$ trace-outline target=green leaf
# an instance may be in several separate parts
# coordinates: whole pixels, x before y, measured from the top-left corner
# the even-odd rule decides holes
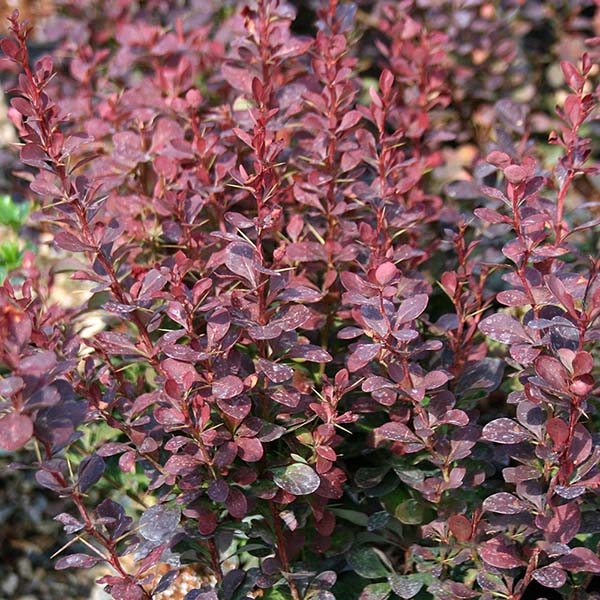
[[[280,588],[270,588],[263,591],[263,596],[262,596],[264,600],[289,600],[289,592]]]
[[[361,527],[367,527],[369,519],[365,514],[357,511],[344,509],[333,508],[329,511],[342,519],[348,521]]]
[[[368,531],[374,531],[378,529],[383,528],[388,522],[391,516],[385,511],[380,511],[371,515],[368,519],[367,527]]]
[[[17,241],[9,240],[0,244],[0,264],[10,270],[16,269],[21,264],[22,254]]]
[[[9,195],[0,195],[0,224],[8,226],[16,230],[18,230],[28,217],[30,207],[27,202],[15,203]]]
[[[416,579],[410,576],[402,576],[395,574],[387,577],[393,591],[401,598],[407,600],[414,597],[419,592],[423,586],[423,582]]]
[[[390,576],[390,571],[384,564],[375,549],[367,546],[360,546],[352,549],[348,556],[348,561],[353,570],[359,575],[368,579],[375,579]]]
[[[304,495],[308,495],[316,491],[320,485],[320,479],[316,472],[307,464],[300,463],[296,463],[284,468],[273,469],[274,476],[273,479],[277,486],[286,491],[297,496]]]
[[[422,523],[424,515],[424,507],[420,502],[414,499],[409,499],[399,504],[394,510],[394,514],[401,523],[409,525],[416,525]]]
[[[362,593],[359,598],[359,600],[386,600],[389,596],[392,590],[390,584],[386,582],[377,583],[371,584],[365,587]]]

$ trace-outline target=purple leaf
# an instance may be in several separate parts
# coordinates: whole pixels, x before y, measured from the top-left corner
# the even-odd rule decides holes
[[[384,316],[377,307],[368,304],[360,307],[361,315],[366,325],[381,338],[385,338],[390,332],[390,325]]]
[[[256,258],[255,251],[250,244],[241,242],[233,242],[226,247],[225,254],[225,264],[229,270],[245,279],[250,283],[252,287],[256,287]]]
[[[375,429],[375,433],[386,440],[409,443],[410,442],[415,442],[419,443],[420,441],[417,437],[405,424],[398,422],[389,422]]]
[[[55,565],[55,570],[62,570],[70,568],[81,568],[85,569],[90,568],[97,564],[101,559],[97,557],[90,556],[82,553],[77,553],[62,558],[57,561]]]
[[[332,356],[325,350],[321,347],[310,344],[300,344],[291,349],[287,356],[291,358],[300,358],[310,362],[323,363],[329,362],[333,360]]]
[[[516,514],[527,511],[529,508],[528,504],[524,502],[512,494],[504,492],[500,492],[492,495],[485,499],[482,506],[485,511],[509,515]]]
[[[482,439],[502,444],[514,444],[529,439],[531,434],[524,428],[513,420],[506,418],[499,418],[489,423],[483,428]]]
[[[565,584],[567,577],[566,572],[560,567],[553,565],[547,565],[549,566],[542,567],[535,570],[532,575],[534,579],[544,586],[550,588],[560,588]]]
[[[225,502],[228,496],[229,492],[229,486],[225,480],[221,479],[217,479],[212,481],[207,490],[207,494],[212,501],[221,503]]]
[[[517,555],[515,547],[507,544],[503,537],[498,536],[480,544],[478,551],[480,556],[486,563],[494,567],[502,569],[511,569],[525,564]]]
[[[499,313],[490,316],[481,321],[479,328],[484,334],[496,341],[507,344],[512,344],[522,342],[530,341],[529,337],[526,333],[520,322],[510,315],[503,313]]]
[[[55,235],[54,241],[57,246],[65,250],[73,252],[78,252],[89,251],[93,249],[90,245],[86,244],[74,235],[70,233],[62,231]]]
[[[355,372],[369,363],[379,352],[382,346],[378,344],[357,344],[353,352],[348,359],[348,370],[351,372]]]
[[[572,572],[579,572],[600,573],[600,559],[594,551],[584,547],[578,547],[571,550],[570,553],[559,558],[558,563],[565,569]]]

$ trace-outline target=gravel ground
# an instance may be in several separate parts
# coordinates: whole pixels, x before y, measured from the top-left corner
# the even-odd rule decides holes
[[[50,556],[67,541],[62,532],[62,527],[51,517],[68,508],[50,492],[46,492],[35,483],[32,471],[15,471],[8,468],[10,457],[0,455],[0,600],[88,600],[93,586],[92,574],[69,571],[55,571]],[[93,600],[102,600],[99,595]]]

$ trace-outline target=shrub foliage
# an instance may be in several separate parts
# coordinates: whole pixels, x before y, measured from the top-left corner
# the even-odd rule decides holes
[[[591,599],[600,565],[598,358],[600,299],[597,181],[592,148],[599,38],[593,38],[593,9],[584,2],[528,3],[374,2],[361,7],[332,0],[299,11],[277,0],[257,0],[247,5],[212,3],[75,3],[55,22],[54,56],[29,61],[28,28],[15,13],[10,19],[12,36],[1,41],[15,81],[9,113],[20,135],[21,174],[31,185],[30,233],[51,234],[59,256],[49,265],[28,249],[0,289],[0,441],[11,452],[34,440],[38,483],[71,500],[73,511],[56,516],[77,544],[59,556],[57,569],[108,564],[113,571],[101,579],[114,600],[151,600],[169,588],[182,564],[199,563],[213,576],[185,600],[262,598],[300,600],[469,599],[524,599],[542,585],[548,598]],[[83,301],[56,303],[52,291],[60,271],[78,283]],[[159,562],[172,565],[165,576],[156,575]],[[567,47],[583,55],[560,61]],[[90,334],[90,315],[101,324]]]

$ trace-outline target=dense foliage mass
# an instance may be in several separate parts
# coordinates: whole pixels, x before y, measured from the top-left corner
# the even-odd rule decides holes
[[[12,15],[12,36],[1,41],[15,82],[9,114],[20,136],[21,177],[30,182],[29,236],[54,239],[54,259],[26,250],[0,289],[0,444],[11,452],[29,443],[38,450],[37,482],[72,501],[73,511],[56,516],[76,543],[61,553],[56,568],[110,565],[112,572],[101,580],[115,600],[151,600],[167,590],[184,564],[196,564],[213,575],[185,600],[299,599],[314,600],[457,599],[596,598],[600,535],[598,375],[600,368],[600,278],[597,170],[593,163],[599,41],[593,3],[396,1],[353,4],[332,0],[299,10],[276,0],[237,3],[115,2],[74,2],[52,25],[55,58],[28,59],[28,28]],[[81,293],[67,303],[56,300],[55,280],[67,271]],[[172,566],[160,577],[156,566]]]

